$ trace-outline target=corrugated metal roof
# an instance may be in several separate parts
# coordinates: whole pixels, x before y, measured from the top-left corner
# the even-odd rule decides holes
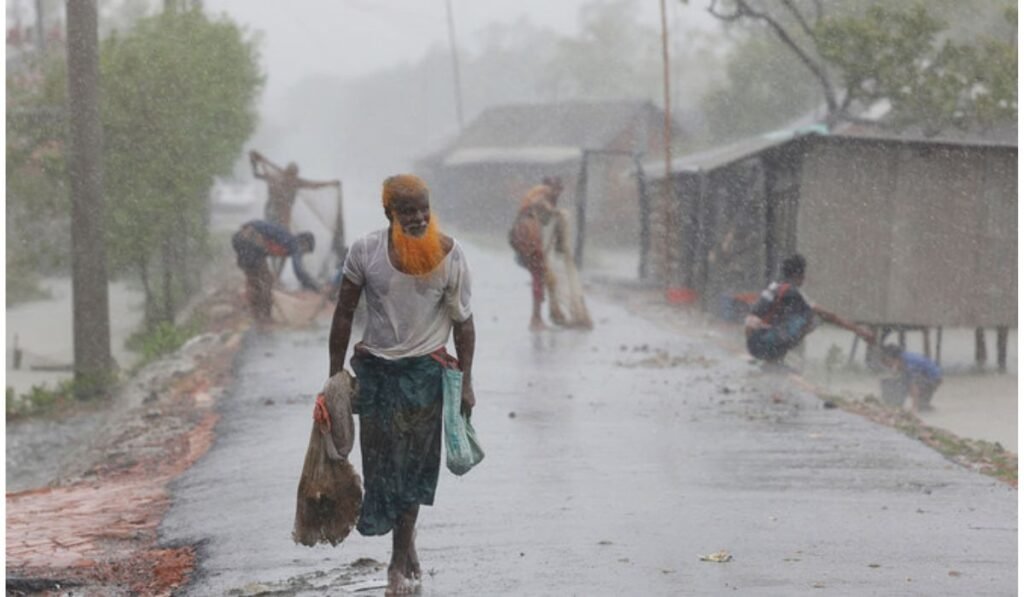
[[[525,163],[554,164],[579,159],[582,152],[581,148],[572,146],[531,146],[529,147],[473,147],[455,150],[448,153],[444,158],[442,163],[446,166],[454,166],[485,163]]]
[[[713,170],[737,162],[757,154],[766,149],[782,145],[801,137],[820,134],[827,134],[827,129],[821,124],[796,129],[775,131],[708,150],[674,158],[671,163],[671,170],[673,174]],[[664,159],[660,160],[650,160],[643,163],[645,174],[652,179],[664,179]]]
[[[608,102],[566,102],[546,104],[523,104],[498,106],[486,109],[468,126],[455,142],[452,149],[512,147],[571,147],[591,149],[601,149],[606,147],[622,132],[648,111],[660,112],[648,101],[612,101]]]
[[[751,157],[771,148],[783,145],[799,138],[817,136],[840,140],[876,141],[890,143],[927,144],[951,146],[1016,148],[1016,125],[997,131],[989,131],[984,135],[967,132],[947,132],[939,136],[926,137],[917,130],[913,129],[898,131],[862,124],[840,126],[831,132],[822,124],[792,129],[783,129],[700,152],[674,158],[671,164],[672,174],[693,173],[714,170]],[[642,164],[648,178],[656,180],[665,178],[664,160],[649,160]]]
[[[830,136],[836,137],[895,142],[983,147],[1018,147],[1018,137],[1016,123],[984,130],[971,130],[967,131],[952,129],[933,136],[926,136],[919,126],[896,131],[878,125],[862,124],[839,125]]]

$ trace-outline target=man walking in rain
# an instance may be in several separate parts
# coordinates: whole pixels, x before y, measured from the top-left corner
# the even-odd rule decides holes
[[[393,548],[388,571],[388,594],[412,593],[420,583],[421,569],[415,547],[415,527],[420,505],[432,505],[440,469],[442,432],[442,362],[451,358],[444,351],[451,331],[463,378],[462,409],[468,416],[475,403],[471,376],[476,336],[470,306],[470,273],[460,243],[441,233],[430,209],[428,188],[420,178],[405,173],[385,179],[382,194],[384,213],[391,226],[354,241],[343,265],[343,276],[329,339],[330,376],[342,371],[350,338],[354,311],[362,295],[366,298],[367,321],[362,340],[354,346],[351,364],[359,382],[354,411],[358,414],[365,492],[357,528],[362,535],[384,535],[391,531]]]
[[[545,297],[545,284],[553,291],[555,280],[549,269],[544,243],[544,228],[556,214],[557,200],[562,190],[561,179],[555,178],[543,178],[543,183],[531,188],[522,199],[514,224],[509,233],[509,242],[515,252],[517,262],[528,270],[531,276],[532,302],[532,313],[529,328],[535,332],[546,328],[541,315],[541,306]],[[551,291],[549,311],[552,322],[558,324],[565,323],[565,317]]]
[[[815,326],[815,315],[823,320],[853,332],[870,344],[875,343],[875,336],[871,331],[847,320],[809,301],[800,290],[805,278],[806,260],[802,255],[796,254],[786,259],[782,266],[782,280],[772,283],[762,292],[745,321],[745,330],[749,354],[769,364],[781,364],[789,350],[797,346]]]
[[[337,180],[322,182],[309,181],[298,177],[299,168],[295,163],[291,162],[283,169],[270,161],[258,151],[252,150],[249,155],[254,177],[266,181],[268,188],[268,199],[264,209],[264,216],[267,221],[278,225],[289,231],[291,230],[292,211],[299,189],[317,189],[335,186],[340,188],[341,183]]]

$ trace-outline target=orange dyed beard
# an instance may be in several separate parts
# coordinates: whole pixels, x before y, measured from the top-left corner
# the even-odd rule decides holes
[[[441,234],[435,217],[432,213],[426,231],[422,237],[418,238],[405,234],[396,218],[391,224],[391,240],[402,271],[409,274],[420,276],[428,274],[434,270],[446,256],[441,240]]]

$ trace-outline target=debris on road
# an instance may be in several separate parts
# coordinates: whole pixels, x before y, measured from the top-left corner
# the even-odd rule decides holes
[[[699,556],[699,560],[702,561],[718,563],[723,563],[731,561],[733,557],[729,552],[723,549],[713,553]]]

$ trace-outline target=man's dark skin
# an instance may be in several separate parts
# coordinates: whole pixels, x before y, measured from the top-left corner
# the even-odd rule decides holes
[[[362,288],[343,276],[329,338],[330,377],[342,371],[350,339],[354,312],[361,296]],[[417,579],[422,575],[414,544],[415,528],[419,506],[415,505],[400,516],[392,532],[393,538],[392,558],[389,567],[389,583],[392,572],[405,570]],[[475,344],[475,328],[472,316],[463,322],[453,322],[453,337],[456,353],[463,376],[462,391],[462,411],[469,417],[475,404],[475,397],[472,385],[472,369]],[[399,198],[393,199],[391,209],[385,209],[385,214],[390,223],[396,220],[405,234],[419,238],[425,234],[431,215],[429,201],[426,197]],[[400,272],[399,257],[394,248],[390,232],[388,238],[388,251],[391,262]],[[442,244],[446,255],[454,247],[454,240],[442,234]]]
[[[266,181],[268,186],[268,201],[265,211],[265,216],[267,220],[284,227],[290,230],[292,208],[295,202],[298,189],[316,189],[334,186],[340,187],[340,181],[336,180],[320,182],[305,180],[298,176],[299,169],[295,163],[291,162],[283,169],[270,161],[258,151],[252,150],[249,154],[254,177]]]

